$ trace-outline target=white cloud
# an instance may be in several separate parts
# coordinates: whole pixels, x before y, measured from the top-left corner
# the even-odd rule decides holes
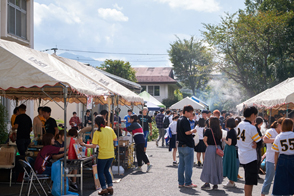
[[[179,8],[187,10],[191,10],[207,12],[215,12],[220,10],[220,8],[219,3],[214,0],[154,0],[163,3],[168,3],[171,8]]]
[[[57,20],[65,23],[70,24],[80,23],[81,21],[80,17],[76,15],[76,14],[74,11],[66,10],[53,4],[46,5],[44,4],[40,4],[36,2],[34,2],[34,23],[36,26],[40,25],[43,21],[45,19]]]
[[[118,10],[122,10],[123,8],[124,7],[119,7],[117,3],[116,3],[112,6]]]
[[[120,11],[116,9],[104,8],[99,8],[98,11],[99,16],[105,20],[117,21],[121,21],[125,22],[128,21],[129,18],[126,16]]]

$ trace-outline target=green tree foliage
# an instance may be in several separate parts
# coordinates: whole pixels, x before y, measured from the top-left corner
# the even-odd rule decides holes
[[[208,75],[211,73],[213,65],[212,56],[211,52],[204,46],[202,42],[197,40],[192,36],[189,40],[185,39],[181,40],[177,37],[177,39],[174,43],[170,44],[171,48],[168,51],[176,77],[187,87],[191,89],[194,96],[197,88],[199,91],[204,89],[208,81]]]
[[[8,136],[7,123],[8,117],[8,113],[5,107],[0,103],[0,144],[2,144],[7,140]]]
[[[131,66],[129,62],[125,62],[121,60],[113,60],[107,59],[102,65],[101,63],[101,67],[96,67],[103,70],[107,72],[123,78],[134,82],[137,82],[135,74],[135,71]]]
[[[294,74],[291,70],[293,69],[293,62],[289,57],[288,48],[288,44],[285,38],[288,35],[286,30],[289,22],[293,16],[293,12],[282,13],[278,13],[275,11],[254,11],[256,5],[250,4],[249,11],[240,11],[237,13],[231,15],[227,14],[225,17],[221,18],[221,23],[217,25],[204,24],[206,31],[203,32],[205,39],[208,43],[216,49],[219,59],[218,66],[228,77],[244,87],[248,95],[252,96],[280,82]],[[246,2],[249,6],[249,0]]]

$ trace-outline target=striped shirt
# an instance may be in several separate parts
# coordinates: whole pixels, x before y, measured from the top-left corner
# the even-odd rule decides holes
[[[279,152],[280,154],[289,155],[294,155],[294,132],[290,131],[291,132],[282,132],[276,137],[272,147],[272,150],[275,152]]]
[[[138,144],[145,143],[144,135],[143,130],[140,124],[136,122],[134,122],[128,127],[124,128],[124,130],[132,133],[133,134],[135,143]]]

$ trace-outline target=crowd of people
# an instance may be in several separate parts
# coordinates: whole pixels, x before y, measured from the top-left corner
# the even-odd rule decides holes
[[[200,178],[203,183],[201,189],[205,190],[212,189],[216,190],[226,177],[228,181],[224,184],[224,188],[233,188],[238,178],[242,178],[239,174],[239,166],[243,166],[245,173],[245,183],[244,188],[245,196],[252,196],[253,185],[257,185],[261,163],[266,160],[265,178],[261,192],[261,196],[267,195],[274,179],[273,195],[294,195],[294,164],[294,141],[293,124],[294,112],[290,113],[288,119],[282,113],[270,119],[267,115],[258,115],[258,110],[254,107],[245,107],[242,117],[223,111],[194,110],[192,106],[188,105],[181,110],[174,111],[162,109],[151,116],[145,106],[138,116],[130,109],[124,118],[126,126],[122,129],[120,116],[113,115],[108,119],[108,110],[102,110],[99,115],[96,111],[93,115],[87,110],[82,123],[75,111],[69,122],[71,129],[67,132],[59,129],[55,119],[51,117],[51,107],[38,107],[38,115],[32,120],[26,113],[26,106],[22,104],[14,110],[11,120],[12,130],[17,130],[17,136],[16,143],[20,156],[24,157],[29,144],[31,143],[30,134],[33,130],[35,140],[42,140],[43,147],[37,156],[34,167],[37,173],[50,175],[51,171],[50,160],[57,160],[64,156],[68,145],[64,146],[65,133],[69,137],[78,138],[78,132],[82,127],[95,126],[91,143],[78,142],[80,146],[84,146],[88,148],[99,148],[97,168],[102,189],[99,194],[113,194],[113,185],[109,170],[115,156],[113,143],[124,131],[132,134],[134,139],[136,151],[137,163],[136,171],[142,171],[142,164],[146,163],[148,173],[152,166],[146,153],[148,137],[152,135],[152,122],[155,122],[158,130],[158,137],[156,141],[156,147],[161,142],[162,147],[168,144],[168,148],[172,153],[172,165],[178,167],[178,188],[194,188],[198,186],[192,182],[193,166],[203,167]],[[119,123],[119,134],[110,127],[106,126],[109,119],[111,124]],[[77,190],[76,178],[71,178],[70,183],[73,190]],[[266,152],[261,151],[265,145]],[[169,142],[165,141],[168,134]],[[196,151],[196,159],[193,158]],[[177,152],[179,157],[177,162]],[[262,128],[265,124],[266,129]]]
[[[258,114],[257,108],[253,107],[248,107],[244,108],[243,117],[235,116],[224,111],[215,110],[212,112],[205,110],[201,112],[194,110],[192,106],[185,106],[182,111],[178,111],[174,112],[161,110],[155,117],[156,123],[159,130],[159,136],[156,142],[156,146],[165,133],[164,131],[160,130],[164,127],[165,119],[171,119],[168,128],[163,130],[170,133],[169,150],[174,149],[172,154],[173,164],[178,167],[178,184],[179,188],[185,187],[190,188],[195,188],[198,186],[192,183],[192,169],[195,164],[202,169],[200,178],[203,183],[201,189],[206,190],[211,189],[210,184],[214,190],[218,189],[218,185],[223,183],[224,178],[229,179],[223,186],[226,188],[232,188],[236,186],[235,182],[242,177],[238,174],[240,165],[243,166],[245,173],[245,183],[244,188],[245,196],[252,196],[253,186],[257,185],[262,161],[266,161],[265,178],[261,192],[261,196],[269,194],[270,187],[274,178],[273,195],[290,195],[294,194],[294,190],[293,186],[294,182],[293,168],[294,150],[294,136],[293,129],[294,111],[289,114],[289,118],[285,118],[286,114],[282,113],[270,119],[267,115]],[[194,134],[198,135],[199,141],[195,146]],[[197,158],[197,162],[194,162],[194,151],[196,151]],[[179,155],[179,160],[177,164],[176,160],[176,154],[177,150]],[[262,152],[265,145],[266,151]],[[162,146],[165,144],[162,139]]]

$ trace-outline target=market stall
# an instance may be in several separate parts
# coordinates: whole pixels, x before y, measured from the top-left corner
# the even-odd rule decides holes
[[[92,97],[94,102],[97,104],[106,104],[110,98],[113,104],[132,104],[130,103],[138,104],[143,103],[143,99],[137,96],[133,99],[127,96],[123,96],[123,99],[120,99],[119,90],[119,86],[116,93],[113,89],[108,88],[106,84],[110,84],[110,80],[105,79],[99,80],[100,74],[93,78],[75,68],[74,68],[52,56],[23,46],[16,43],[2,40],[0,40],[0,96],[14,100],[44,100],[53,101],[64,109],[64,119],[66,119],[66,115],[67,103],[81,103],[86,104],[89,97]],[[64,160],[64,167],[66,167],[66,154]],[[67,125],[66,120],[64,126],[66,130]],[[62,106],[57,102],[63,102],[63,106]]]
[[[264,91],[245,101],[236,106],[239,111],[240,111],[246,106],[255,106],[259,108],[270,109],[293,109],[294,107],[294,88],[293,90],[294,82],[294,76],[293,78],[289,78],[286,80],[275,86]]]

